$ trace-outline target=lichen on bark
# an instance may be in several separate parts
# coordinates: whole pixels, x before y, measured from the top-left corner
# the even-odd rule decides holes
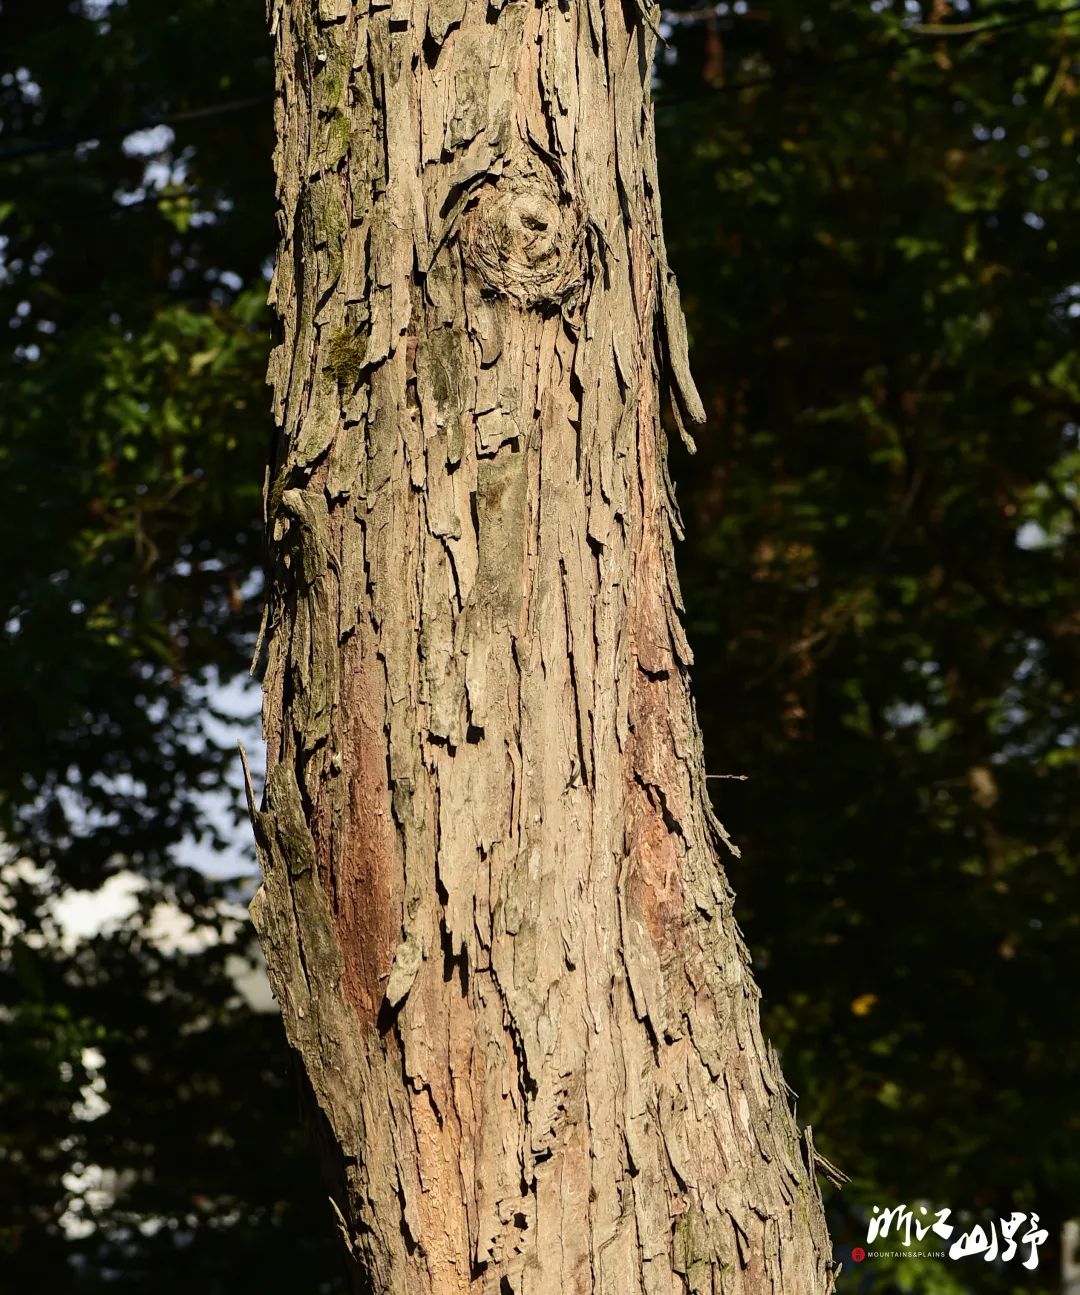
[[[776,1058],[760,1037],[758,999],[719,856],[728,843],[707,796],[672,549],[680,524],[666,466],[663,402],[679,427],[704,417],[687,361],[685,324],[663,243],[648,85],[655,26],[642,8],[587,0],[396,0],[367,8],[340,0],[271,0],[277,55],[279,254],[271,295],[281,333],[269,367],[278,437],[266,503],[271,562],[264,717],[269,773],[263,808],[252,806],[265,883],[252,908],[289,1039],[303,1063],[335,1160],[336,1199],[358,1275],[380,1295],[683,1295],[817,1295],[832,1283],[811,1142],[800,1140]]]

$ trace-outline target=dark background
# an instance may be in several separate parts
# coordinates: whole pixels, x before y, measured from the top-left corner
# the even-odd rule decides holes
[[[687,308],[694,368],[710,415],[695,459],[672,452],[689,537],[679,552],[710,771],[716,806],[744,851],[729,867],[765,997],[766,1024],[819,1148],[854,1180],[827,1196],[838,1257],[865,1239],[870,1207],[923,1202],[977,1219],[1034,1209],[1050,1233],[1037,1273],[976,1261],[847,1264],[841,1291],[1055,1292],[1061,1222],[1079,1213],[1077,779],[1080,211],[1080,7],[1033,3],[740,3],[666,13],[655,95],[667,237]],[[258,0],[3,0],[0,4],[0,324],[10,331],[0,359],[0,840],[0,1292],[314,1295],[338,1289],[335,1228],[303,1132],[279,1022],[237,992],[238,960],[254,956],[241,908],[253,885],[231,739],[258,702],[242,685],[260,613],[260,488],[268,441],[266,273],[275,242],[270,168],[272,52]],[[80,936],[59,916],[113,875],[135,892],[128,918]],[[190,936],[161,945],[163,911]]]

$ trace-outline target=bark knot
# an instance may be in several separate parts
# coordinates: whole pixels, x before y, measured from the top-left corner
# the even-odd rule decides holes
[[[463,242],[466,261],[491,291],[529,308],[557,306],[572,296],[583,280],[583,227],[578,206],[561,195],[553,175],[543,166],[529,167],[509,172],[481,190],[463,219]]]

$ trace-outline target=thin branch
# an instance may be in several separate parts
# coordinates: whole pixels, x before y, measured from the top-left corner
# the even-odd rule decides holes
[[[269,107],[270,100],[259,96],[186,110],[121,126],[104,128],[89,134],[82,132],[38,142],[19,144],[0,150],[0,162],[63,151],[111,138],[124,138],[139,131],[152,129],[161,125],[170,125],[248,110],[257,106]]]

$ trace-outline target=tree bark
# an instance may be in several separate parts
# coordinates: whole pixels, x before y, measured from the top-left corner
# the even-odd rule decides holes
[[[251,906],[288,1036],[308,1076],[337,1169],[336,1202],[351,1253],[377,1295],[650,1295],[826,1292],[833,1280],[811,1142],[799,1138],[775,1055],[760,1038],[758,999],[717,852],[728,841],[708,802],[672,549],[680,521],[667,472],[661,401],[679,424],[705,417],[687,365],[685,325],[662,238],[649,88],[655,17],[628,0],[391,0],[365,8],[345,0],[271,0],[277,55],[279,253],[271,296],[281,328],[270,371],[278,436],[265,499],[271,551],[264,717],[269,776],[255,828],[265,883]]]

